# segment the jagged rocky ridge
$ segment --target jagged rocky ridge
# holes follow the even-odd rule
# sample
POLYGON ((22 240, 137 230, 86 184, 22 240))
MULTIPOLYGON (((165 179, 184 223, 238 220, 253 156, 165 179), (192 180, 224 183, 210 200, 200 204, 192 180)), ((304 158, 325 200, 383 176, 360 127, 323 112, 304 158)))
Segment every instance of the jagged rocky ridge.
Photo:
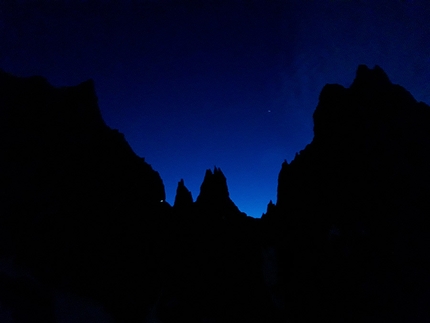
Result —
MULTIPOLYGON (((261 220, 247 217, 230 199, 225 176, 219 168, 207 171, 195 203, 183 180, 179 183, 173 207, 164 202, 164 188, 160 176, 143 159, 136 156, 120 133, 107 127, 101 118, 92 80, 69 88, 54 88, 42 77, 16 78, 0 70, 0 319, 6 322, 65 322, 64 295, 80 304, 81 312, 95 310, 87 304, 98 304, 98 322, 322 322, 423 322, 430 318, 428 306, 430 299, 429 227, 426 220, 429 213, 430 145, 430 108, 423 103, 418 103, 404 88, 392 84, 380 66, 371 69, 361 64, 350 88, 330 84, 323 87, 314 116, 314 140, 289 163, 284 162, 279 175, 277 202, 268 204, 268 210, 261 220)), ((87 322, 75 312, 75 321, 87 322)))
POLYGON ((297 321, 314 321, 318 315, 332 322, 405 322, 421 322, 430 319, 428 304, 430 297, 430 230, 428 218, 429 213, 430 173, 428 166, 430 161, 430 108, 425 104, 417 101, 402 87, 392 84, 383 70, 378 65, 371 69, 361 64, 351 86, 347 88, 334 84, 327 84, 321 92, 318 105, 314 113, 314 140, 289 163, 284 162, 279 176, 277 204, 265 216, 273 230, 277 230, 277 244, 282 255, 283 273, 292 318, 297 321))
MULTIPOLYGON (((153 257, 147 249, 148 242, 158 241, 159 237, 150 228, 162 221, 166 206, 159 202, 164 199, 164 187, 160 176, 143 159, 136 156, 120 133, 107 127, 101 118, 92 81, 85 82, 75 87, 55 89, 40 77, 22 79, 0 72, 0 134, 1 221, 0 234, 1 238, 0 251, 2 256, 13 259, 15 263, 31 270, 38 280, 49 286, 97 299, 109 306, 114 314, 134 311, 135 301, 148 302, 146 290, 156 290, 155 283, 160 272, 152 265, 154 261, 143 264, 140 257, 153 257)), ((46 321, 29 311, 29 322, 46 321)))
POLYGON ((249 227, 236 236, 234 226, 226 226, 224 222, 238 218, 246 219, 229 198, 226 180, 220 169, 208 170, 202 185, 202 190, 195 205, 182 182, 174 208, 166 204, 163 183, 158 173, 140 157, 136 156, 120 133, 107 127, 101 118, 92 80, 74 87, 54 88, 42 77, 18 78, 0 71, 0 191, 0 291, 0 303, 16 322, 54 322, 60 319, 55 315, 58 293, 97 301, 112 318, 119 322, 145 321, 154 305, 164 321, 186 320, 191 314, 198 317, 214 316, 231 316, 235 309, 218 313, 215 309, 232 297, 227 295, 235 276, 247 284, 234 298, 243 293, 243 300, 257 292, 250 292, 254 287, 253 280, 239 274, 247 269, 247 254, 254 258, 249 227), (25 279, 16 278, 9 272, 26 271, 25 279), (210 290, 206 295, 200 295, 203 288, 210 290), (9 269, 1 271, 2 266, 9 269))

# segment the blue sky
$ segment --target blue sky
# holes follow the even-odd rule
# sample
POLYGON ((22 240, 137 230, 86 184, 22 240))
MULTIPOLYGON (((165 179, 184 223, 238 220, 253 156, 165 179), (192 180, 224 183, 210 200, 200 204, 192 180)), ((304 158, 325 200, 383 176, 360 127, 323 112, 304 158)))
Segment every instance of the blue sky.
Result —
POLYGON ((318 102, 319 92, 326 83, 352 84, 358 64, 381 65, 392 81, 406 87, 418 101, 430 102, 430 29, 428 21, 430 11, 425 1, 362 1, 358 0, 260 1, 81 1, 18 1, 12 4, 0 3, 0 68, 19 76, 43 75, 55 86, 75 85, 91 77, 95 82, 101 112, 107 124, 123 133, 135 152, 146 159, 160 174, 165 185, 168 202, 173 203, 177 183, 182 177, 196 199, 206 168, 220 167, 226 176, 231 197, 241 210, 252 216, 260 217, 270 199, 276 201, 277 176, 284 158, 289 161, 312 140, 312 114, 318 102))

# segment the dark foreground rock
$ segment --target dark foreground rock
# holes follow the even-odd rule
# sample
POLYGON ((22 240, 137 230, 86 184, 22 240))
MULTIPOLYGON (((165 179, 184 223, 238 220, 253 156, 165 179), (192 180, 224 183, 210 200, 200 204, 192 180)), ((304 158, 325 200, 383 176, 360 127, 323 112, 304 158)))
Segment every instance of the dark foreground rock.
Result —
POLYGON ((317 321, 323 318, 331 322, 359 321, 364 322, 420 322, 430 319, 429 303, 430 299, 430 246, 429 242, 430 186, 430 107, 417 101, 402 87, 392 84, 383 70, 377 66, 372 70, 363 65, 358 68, 356 77, 350 88, 329 84, 323 88, 314 116, 314 140, 289 163, 285 162, 279 175, 277 204, 265 217, 277 233, 277 241, 283 264, 283 274, 290 315, 297 322, 317 321))

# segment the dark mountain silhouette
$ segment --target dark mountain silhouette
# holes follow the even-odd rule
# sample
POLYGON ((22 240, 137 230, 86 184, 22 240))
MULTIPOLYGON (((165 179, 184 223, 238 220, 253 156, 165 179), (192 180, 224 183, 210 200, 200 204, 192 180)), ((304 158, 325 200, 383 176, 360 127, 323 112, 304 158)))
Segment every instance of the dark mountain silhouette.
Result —
POLYGON ((179 182, 173 210, 177 231, 176 246, 181 249, 176 252, 175 270, 170 274, 171 284, 163 289, 163 295, 158 302, 159 316, 163 322, 192 321, 198 322, 203 319, 216 322, 263 322, 275 317, 268 295, 265 289, 262 273, 261 246, 256 219, 248 217, 230 200, 226 179, 220 168, 214 167, 213 171, 208 169, 205 174, 197 200, 192 204, 191 193, 186 189, 182 180, 179 182))
POLYGON ((196 206, 199 212, 205 217, 228 219, 244 218, 247 215, 241 212, 230 198, 229 195, 226 179, 220 168, 214 167, 214 171, 208 170, 206 171, 204 179, 200 189, 200 193, 196 200, 196 206))
POLYGON ((67 299, 67 307, 79 306, 84 311, 95 310, 92 301, 102 307, 104 313, 119 322, 143 321, 151 316, 162 317, 165 322, 177 322, 179 318, 190 321, 205 317, 228 321, 242 313, 250 294, 259 297, 253 275, 258 277, 258 265, 252 265, 250 261, 258 261, 257 247, 252 241, 251 225, 225 225, 229 217, 245 217, 229 198, 225 177, 218 168, 205 178, 200 196, 195 204, 182 181, 179 185, 176 202, 173 208, 166 204, 163 184, 159 175, 141 158, 135 155, 121 133, 105 125, 100 115, 92 81, 85 82, 75 87, 54 88, 42 77, 18 78, 1 71, 0 76, 0 175, 1 179, 0 228, 0 302, 6 309, 5 319, 23 322, 53 322, 58 320, 58 304, 67 299), (16 278, 16 271, 25 271, 25 276, 16 278), (241 298, 242 307, 232 305, 241 298), (234 233, 240 227, 239 234, 234 233))
POLYGON ((166 213, 164 204, 159 201, 165 200, 164 187, 160 177, 143 159, 136 156, 120 133, 107 127, 101 118, 92 80, 73 87, 56 89, 49 85, 45 79, 38 77, 22 79, 0 72, 0 79, 0 172, 1 184, 0 205, 1 219, 0 234, 1 238, 0 251, 2 256, 12 258, 16 264, 29 268, 38 279, 46 284, 98 299, 110 306, 114 314, 135 311, 136 302, 147 303, 159 275, 157 247, 148 250, 150 240, 152 245, 164 234, 155 229, 166 213), (148 258, 147 263, 142 263, 141 258, 148 258))
POLYGON ((358 321, 363 322, 422 322, 429 319, 430 282, 429 215, 430 172, 428 167, 430 160, 430 107, 417 101, 402 87, 392 84, 383 70, 377 66, 372 70, 361 64, 350 88, 330 84, 323 87, 314 116, 314 140, 289 163, 284 162, 279 176, 278 199, 275 208, 271 208, 265 217, 277 233, 277 243, 281 254, 290 314, 294 321, 306 322, 319 320, 323 317, 330 322, 358 321))
POLYGON ((191 193, 186 187, 182 178, 181 180, 178 184, 176 195, 174 203, 174 208, 179 210, 180 212, 182 210, 189 211, 192 206, 193 202, 192 194, 191 193))
POLYGON ((430 109, 426 104, 417 102, 405 89, 392 83, 380 67, 369 68, 362 65, 349 89, 332 83, 323 87, 314 116, 314 139, 290 163, 284 162, 279 175, 277 203, 270 202, 262 219, 249 218, 239 210, 229 196, 226 178, 219 168, 207 170, 195 203, 183 180, 179 182, 173 207, 166 203, 163 183, 158 173, 131 149, 121 133, 106 126, 101 117, 92 80, 74 87, 54 88, 42 77, 18 78, 0 71, 0 321, 11 322, 244 322, 424 322, 429 320, 430 282, 429 221, 430 165, 430 109))

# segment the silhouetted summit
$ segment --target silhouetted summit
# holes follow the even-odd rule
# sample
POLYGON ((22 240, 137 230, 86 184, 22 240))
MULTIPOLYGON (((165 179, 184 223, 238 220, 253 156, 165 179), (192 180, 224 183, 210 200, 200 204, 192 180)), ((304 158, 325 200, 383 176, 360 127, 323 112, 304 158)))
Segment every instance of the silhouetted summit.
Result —
POLYGON ((214 167, 213 173, 210 169, 206 170, 205 176, 202 184, 200 188, 200 193, 196 200, 196 206, 202 214, 202 216, 208 216, 222 218, 242 217, 246 215, 240 211, 230 198, 229 195, 226 179, 220 168, 214 167))
POLYGON ((387 75, 382 68, 377 65, 372 69, 370 69, 365 65, 359 65, 356 72, 356 76, 350 88, 360 88, 364 90, 374 91, 383 89, 388 87, 392 84, 389 79, 387 75))
POLYGON ((0 80, 3 93, 1 97, 2 108, 1 112, 3 116, 13 123, 10 128, 18 126, 17 122, 20 122, 20 127, 25 127, 34 128, 35 131, 41 130, 45 127, 64 133, 66 132, 73 133, 77 136, 100 131, 105 125, 97 105, 97 98, 95 93, 93 81, 89 80, 73 87, 54 89, 43 77, 32 77, 24 79, 19 79, 0 70, 0 80))
POLYGON ((209 169, 207 169, 200 189, 200 193, 197 199, 198 202, 205 201, 214 201, 215 199, 219 199, 223 202, 229 199, 229 194, 227 186, 226 179, 224 175, 220 169, 215 166, 213 172, 209 169))
POLYGON ((428 166, 430 162, 430 108, 423 103, 419 103, 402 87, 391 83, 383 70, 377 66, 372 70, 361 64, 350 89, 337 85, 327 85, 323 88, 314 116, 314 140, 289 163, 283 163, 279 177, 276 210, 265 216, 274 221, 273 229, 278 231, 279 245, 285 252, 283 261, 290 264, 284 273, 285 277, 296 277, 288 282, 291 306, 297 321, 313 321, 317 319, 314 314, 304 315, 299 311, 310 306, 328 321, 368 321, 371 317, 377 321, 420 321, 419 316, 430 317, 429 309, 421 305, 427 301, 430 290, 428 267, 430 256, 428 240, 430 229, 427 219, 430 209, 430 172, 428 166))
POLYGON ((263 219, 267 218, 267 214, 271 214, 269 215, 273 217, 275 212, 276 212, 276 205, 271 201, 273 200, 270 200, 267 206, 267 208, 266 212, 262 214, 262 219, 263 219))
POLYGON ((174 206, 172 206, 176 209, 190 211, 191 208, 193 203, 193 200, 191 192, 187 189, 184 183, 184 181, 182 178, 178 184, 175 197, 174 206))
POLYGON ((105 304, 115 304, 109 307, 113 313, 134 312, 132 299, 145 299, 152 288, 159 271, 155 267, 157 262, 150 256, 156 252, 150 249, 148 241, 163 233, 154 229, 166 212, 164 206, 160 201, 165 199, 164 187, 160 176, 141 158, 135 155, 121 133, 106 126, 101 117, 92 80, 74 87, 54 88, 42 77, 18 78, 0 71, 0 210, 1 218, 0 237, 0 255, 13 258, 15 262, 30 269, 37 279, 57 288, 66 288, 71 291, 97 299, 105 304), (148 262, 143 265, 138 255, 149 258, 148 262), (136 286, 141 286, 141 292, 132 292, 136 286))

